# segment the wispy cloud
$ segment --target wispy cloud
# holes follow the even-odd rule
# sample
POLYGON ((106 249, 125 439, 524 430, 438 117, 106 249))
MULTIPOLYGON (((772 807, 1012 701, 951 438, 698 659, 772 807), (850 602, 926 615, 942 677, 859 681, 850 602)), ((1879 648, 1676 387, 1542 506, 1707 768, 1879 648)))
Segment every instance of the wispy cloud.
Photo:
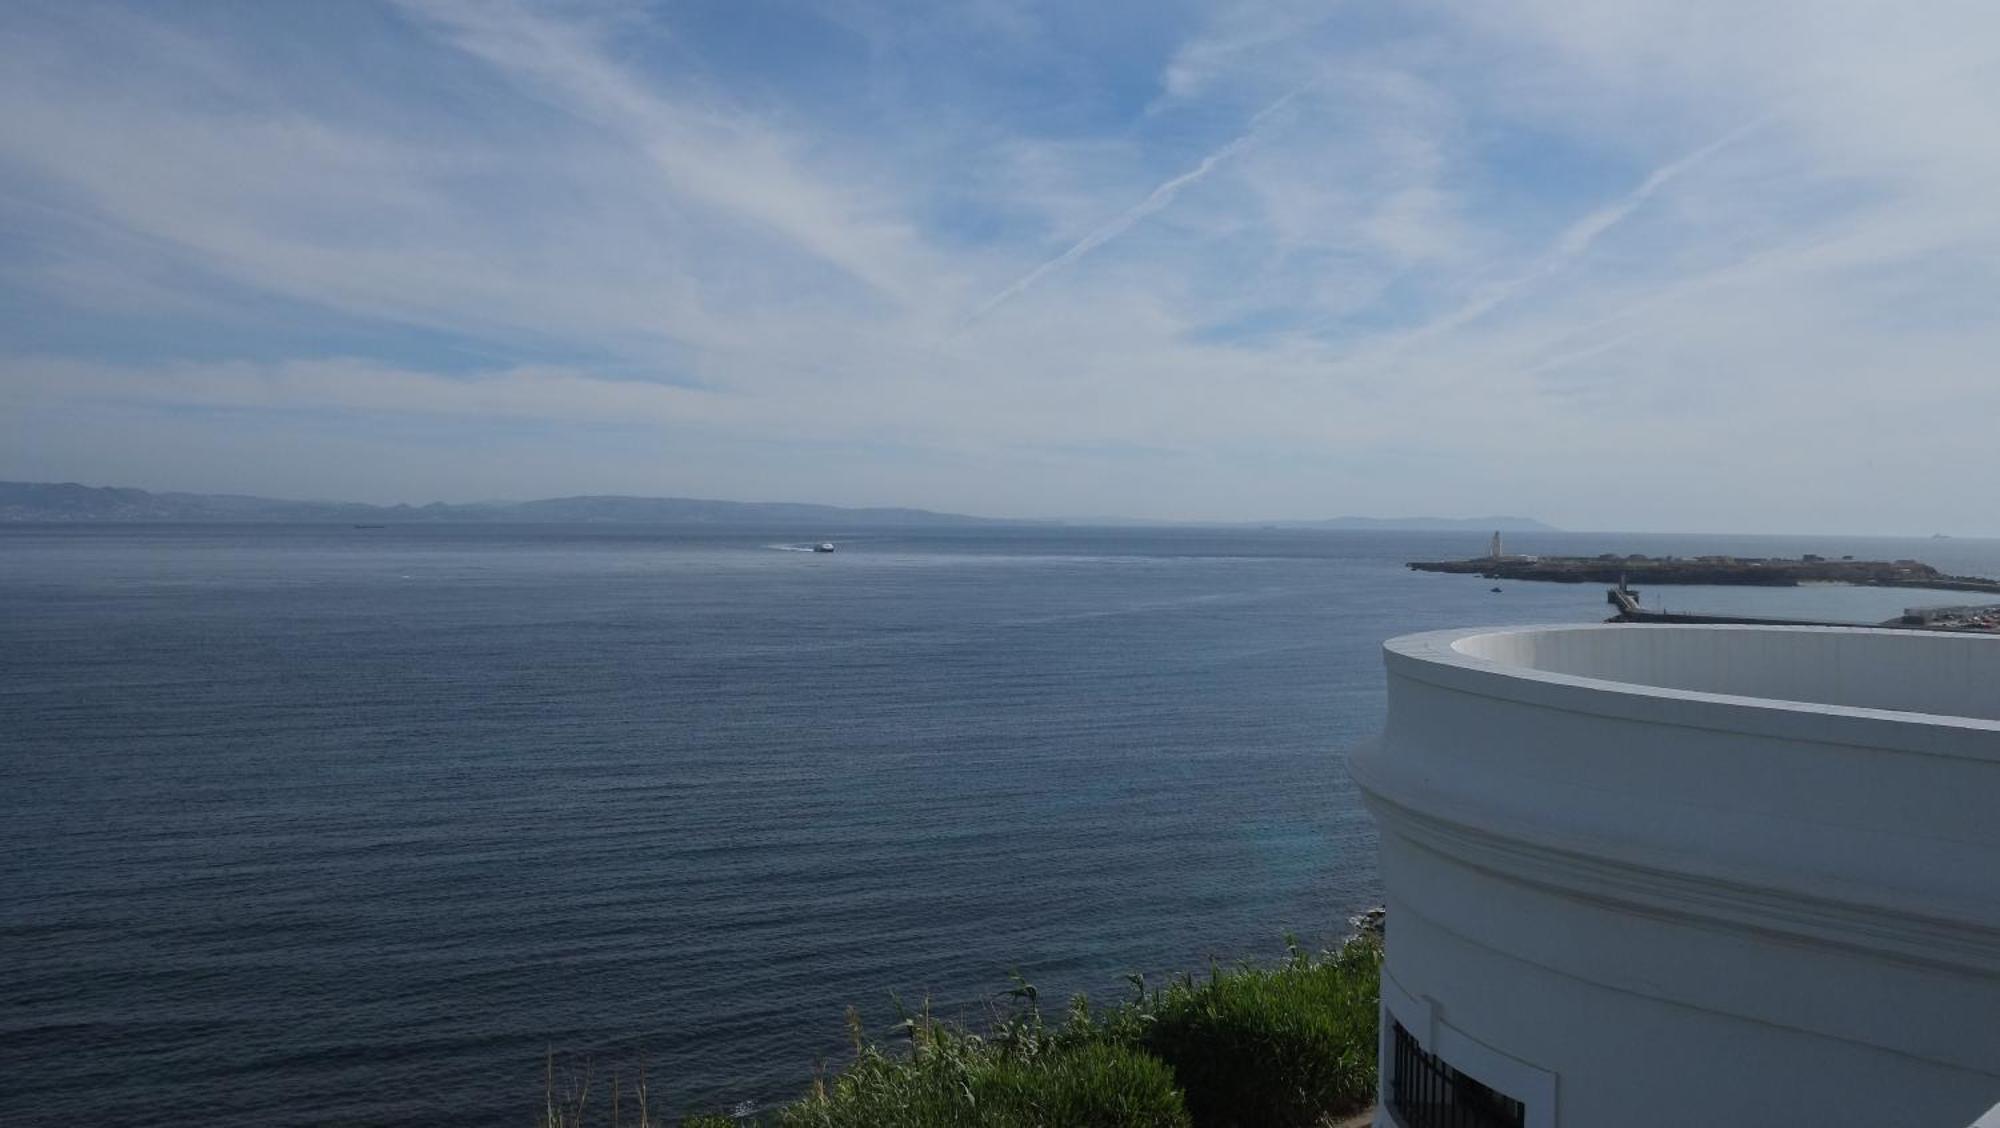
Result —
POLYGON ((714 95, 702 102, 665 97, 636 78, 627 66, 614 60, 590 26, 573 25, 507 2, 475 3, 464 0, 404 0, 404 5, 462 49, 486 61, 531 92, 605 130, 643 157, 663 187, 730 218, 768 231, 848 276, 900 301, 912 298, 913 273, 926 268, 926 252, 891 201, 877 202, 800 167, 803 142, 714 95))

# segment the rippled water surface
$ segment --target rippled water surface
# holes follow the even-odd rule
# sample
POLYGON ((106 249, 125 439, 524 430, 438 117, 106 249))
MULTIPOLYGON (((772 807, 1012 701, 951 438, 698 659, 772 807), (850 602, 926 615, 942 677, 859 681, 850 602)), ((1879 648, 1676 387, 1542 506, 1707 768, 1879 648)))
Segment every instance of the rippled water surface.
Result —
MULTIPOLYGON (((1325 940, 1376 898, 1372 830, 1342 769, 1340 751, 1381 724, 1380 641, 1408 631, 1472 624, 1602 618, 1602 589, 1409 573, 1403 560, 1482 552, 1482 535, 999 529, 849 534, 832 555, 793 551, 822 530, 730 534, 542 528, 0 527, 0 1117, 9 1122, 203 1125, 520 1123, 533 1118, 549 1047, 623 1060, 642 1051, 674 1110, 780 1100, 801 1090, 818 1059, 839 1059, 847 1003, 886 1024, 889 992, 970 1010, 1019 970, 1049 994, 1120 991, 1120 975, 1275 952, 1285 931, 1325 940)), ((1514 538, 1525 551, 1914 555, 1954 572, 2000 573, 1994 542, 1551 536, 1514 538)), ((1964 597, 1846 590, 1678 589, 1675 609, 1865 619, 1964 597)))

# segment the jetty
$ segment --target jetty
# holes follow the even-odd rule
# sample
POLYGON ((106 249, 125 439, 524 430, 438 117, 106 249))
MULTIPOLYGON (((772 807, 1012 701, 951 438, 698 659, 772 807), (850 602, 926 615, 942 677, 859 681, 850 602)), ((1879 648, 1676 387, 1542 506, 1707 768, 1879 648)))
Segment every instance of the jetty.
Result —
POLYGON ((1870 627, 1932 632, 2000 634, 2000 605, 1953 606, 1906 609, 1902 615, 1876 624, 1835 621, 1707 614, 1646 609, 1639 604, 1636 591, 1621 585, 1607 590, 1606 601, 1617 610, 1605 621, 1614 623, 1850 627, 1870 627))
POLYGON ((1843 557, 1836 559, 1810 554, 1797 558, 1749 558, 1715 555, 1690 557, 1608 553, 1589 557, 1498 554, 1464 560, 1408 562, 1408 567, 1416 571, 1475 575, 1492 580, 1655 585, 1701 585, 1791 587, 1814 583, 1933 589, 2000 594, 2000 579, 1949 575, 1917 560, 1873 561, 1843 557))
POLYGON ((1637 593, 1621 585, 1607 591, 1606 601, 1617 610, 1606 622, 1674 624, 1801 626, 1859 626, 1863 624, 1779 618, 1713 615, 1644 609, 1638 602, 1637 593))

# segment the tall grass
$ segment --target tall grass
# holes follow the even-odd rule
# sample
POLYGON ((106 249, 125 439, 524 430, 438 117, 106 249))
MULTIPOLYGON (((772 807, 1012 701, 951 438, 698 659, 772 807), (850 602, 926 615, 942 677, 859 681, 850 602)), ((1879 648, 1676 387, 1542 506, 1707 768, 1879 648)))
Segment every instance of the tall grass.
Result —
POLYGON ((778 1128, 928 1128, 963 1125, 973 1128, 1051 1128, 1060 1124, 1109 1128, 1190 1128, 1191 1123, 1168 1066, 1134 1047, 1099 1039, 983 1036, 935 1019, 927 1010, 901 1023, 911 1039, 908 1054, 891 1053, 861 1036, 858 1016, 849 1013, 856 1058, 840 1075, 819 1081, 807 1097, 776 1114, 778 1128))
MULTIPOLYGON (((780 1128, 1315 1128, 1366 1106, 1373 1097, 1381 953, 1380 934, 1365 933, 1330 951, 1311 953, 1288 941, 1290 956, 1279 964, 1212 967, 1207 977, 1183 976, 1151 990, 1136 976, 1131 996, 1100 1011, 1079 994, 1053 1022, 1043 1015, 1035 988, 1020 979, 980 1030, 934 1017, 927 1004, 896 1024, 908 1045, 883 1045, 865 1036, 859 1015, 850 1009, 848 1023, 854 1057, 844 1068, 816 1079, 807 1095, 761 1119, 708 1116, 682 1121, 683 1128, 760 1124, 780 1128)), ((643 1071, 637 1073, 622 1104, 617 1077, 594 1107, 588 1067, 561 1077, 550 1063, 548 1112, 539 1128, 667 1128, 650 1105, 643 1071)))
MULTIPOLYGON (((545 1104, 535 1128, 590 1128, 595 1124, 612 1128, 670 1128, 670 1122, 656 1106, 648 1082, 643 1058, 635 1059, 628 1072, 615 1069, 600 1077, 589 1058, 559 1062, 552 1052, 545 1061, 545 1104)), ((696 1115, 679 1120, 680 1128, 738 1128, 738 1120, 718 1115, 696 1115)))

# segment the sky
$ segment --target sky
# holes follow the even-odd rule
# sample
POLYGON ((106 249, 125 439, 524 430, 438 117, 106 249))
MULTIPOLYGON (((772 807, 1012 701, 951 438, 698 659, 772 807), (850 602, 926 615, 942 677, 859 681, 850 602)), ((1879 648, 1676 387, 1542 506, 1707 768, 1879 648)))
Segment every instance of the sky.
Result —
POLYGON ((915 506, 999 516, 1254 520, 1342 515, 1529 515, 1572 529, 2000 534, 2000 42, 2000 7, 1987 2, 1662 0, 1131 3, 399 0, 95 3, 8 0, 0 15, 0 478, 382 502, 621 494, 915 506))

